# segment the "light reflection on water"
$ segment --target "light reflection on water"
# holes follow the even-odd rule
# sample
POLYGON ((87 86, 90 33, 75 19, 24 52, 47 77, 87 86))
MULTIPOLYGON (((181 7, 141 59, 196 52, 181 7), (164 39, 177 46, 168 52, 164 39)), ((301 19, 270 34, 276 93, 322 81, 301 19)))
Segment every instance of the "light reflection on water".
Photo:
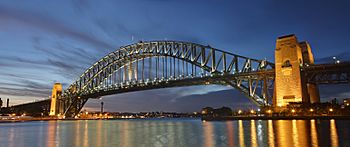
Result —
POLYGON ((255 120, 251 120, 251 125, 250 123, 251 129, 250 133, 251 135, 251 146, 253 147, 257 147, 258 146, 257 143, 257 138, 256 131, 255 120))
POLYGON ((220 146, 227 146, 231 147, 236 146, 283 146, 331 146, 335 147, 340 146, 350 146, 349 134, 350 132, 350 121, 332 120, 250 120, 244 120, 220 122, 203 122, 197 119, 150 119, 146 120, 90 120, 68 121, 43 121, 19 123, 0 123, 0 146, 8 147, 25 146, 50 147, 63 146, 79 146, 83 147, 106 146, 120 146, 124 147, 135 146, 167 146, 171 147, 184 146, 201 146, 205 147, 220 146))
POLYGON ((311 123, 311 138, 312 146, 316 146, 315 147, 319 146, 318 141, 317 132, 316 121, 312 119, 310 123, 311 123))
POLYGON ((339 146, 338 139, 338 135, 336 125, 335 120, 331 119, 333 120, 330 120, 330 124, 331 138, 331 143, 332 147, 337 147, 339 146))
POLYGON ((227 121, 226 124, 227 130, 225 131, 227 131, 228 145, 227 143, 228 147, 233 147, 235 142, 234 141, 234 133, 233 122, 231 121, 227 121))
POLYGON ((244 139, 245 137, 244 136, 243 121, 242 120, 238 120, 239 126, 239 146, 244 147, 245 147, 244 139))

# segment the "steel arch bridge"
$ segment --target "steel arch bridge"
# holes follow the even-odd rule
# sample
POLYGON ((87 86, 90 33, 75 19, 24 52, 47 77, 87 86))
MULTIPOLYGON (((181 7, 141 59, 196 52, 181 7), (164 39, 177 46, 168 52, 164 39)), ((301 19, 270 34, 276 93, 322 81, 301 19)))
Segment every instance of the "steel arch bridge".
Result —
POLYGON ((141 42, 126 46, 121 47, 102 58, 85 71, 82 75, 67 88, 57 100, 58 113, 68 117, 72 117, 78 114, 89 98, 98 98, 102 96, 127 92, 171 87, 197 85, 215 84, 228 85, 238 90, 259 106, 264 106, 269 105, 271 99, 274 79, 274 64, 264 60, 253 59, 223 51, 212 47, 188 42, 172 41, 152 41, 148 42, 141 42))

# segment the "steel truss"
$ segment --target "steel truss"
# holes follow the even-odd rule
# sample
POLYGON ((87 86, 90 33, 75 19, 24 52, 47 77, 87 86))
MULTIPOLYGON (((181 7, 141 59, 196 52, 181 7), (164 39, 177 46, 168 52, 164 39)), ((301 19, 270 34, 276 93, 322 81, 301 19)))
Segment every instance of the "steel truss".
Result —
POLYGON ((89 98, 97 98, 105 95, 116 94, 126 92, 169 87, 195 85, 216 84, 229 85, 240 91, 255 103, 260 106, 269 105, 269 101, 272 98, 271 89, 273 89, 274 73, 274 64, 266 61, 253 59, 216 49, 211 47, 187 42, 171 41, 153 41, 149 42, 142 42, 122 47, 104 57, 90 67, 72 84, 64 91, 59 101, 60 113, 68 117, 72 117, 79 113, 82 108, 89 98))
POLYGON ((307 81, 307 83, 322 84, 335 84, 350 83, 350 62, 343 62, 345 63, 331 64, 321 64, 317 65, 307 66, 302 69, 302 75, 306 77, 307 81))

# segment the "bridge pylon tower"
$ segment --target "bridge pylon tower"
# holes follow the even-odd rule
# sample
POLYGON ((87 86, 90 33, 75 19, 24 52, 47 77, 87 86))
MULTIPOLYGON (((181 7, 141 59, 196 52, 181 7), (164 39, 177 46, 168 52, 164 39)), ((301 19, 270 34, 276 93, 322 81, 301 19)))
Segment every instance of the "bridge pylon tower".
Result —
POLYGON ((51 101, 49 116, 55 116, 59 114, 59 112, 62 112, 62 110, 58 110, 62 107, 59 105, 63 105, 60 103, 60 99, 62 92, 62 84, 60 83, 55 83, 52 90, 51 101))
POLYGON ((320 101, 318 88, 316 84, 308 83, 306 78, 304 75, 302 70, 303 68, 314 64, 314 60, 310 45, 306 42, 298 42, 298 41, 295 35, 286 35, 278 38, 276 42, 275 57, 275 93, 273 101, 273 106, 287 106, 291 102, 299 102, 314 103, 320 101))

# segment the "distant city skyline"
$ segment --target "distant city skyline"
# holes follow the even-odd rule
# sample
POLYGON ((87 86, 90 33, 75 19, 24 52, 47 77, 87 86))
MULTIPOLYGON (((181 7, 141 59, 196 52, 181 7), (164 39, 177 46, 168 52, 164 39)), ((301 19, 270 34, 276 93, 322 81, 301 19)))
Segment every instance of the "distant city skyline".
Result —
MULTIPOLYGON (((343 0, 335 2, 318 1, 312 0, 307 2, 299 0, 288 3, 277 1, 256 1, 245 2, 224 0, 219 2, 210 1, 156 0, 106 1, 100 2, 79 0, 50 2, 39 0, 32 1, 0 1, 0 97, 4 100, 10 97, 10 105, 30 102, 36 99, 44 99, 50 96, 52 86, 56 82, 62 83, 64 90, 96 61, 105 55, 123 46, 143 40, 176 40, 193 42, 210 46, 240 55, 257 59, 266 59, 274 63, 274 56, 275 42, 277 37, 288 34, 296 34, 300 41, 307 40, 310 44, 317 63, 333 63, 333 55, 342 62, 350 59, 350 51, 347 43, 349 39, 350 11, 350 2, 343 0)), ((180 87, 128 93, 103 97, 105 111, 127 111, 131 112, 146 111, 179 111, 185 112, 198 111, 205 106, 219 107, 226 106, 239 108, 246 107, 254 107, 253 103, 233 88, 224 86, 211 85, 207 86, 180 87)), ((333 98, 350 98, 349 85, 334 85, 326 88, 320 85, 321 101, 327 101, 333 98)), ((92 110, 99 110, 100 100, 90 100, 83 109, 92 110)))

